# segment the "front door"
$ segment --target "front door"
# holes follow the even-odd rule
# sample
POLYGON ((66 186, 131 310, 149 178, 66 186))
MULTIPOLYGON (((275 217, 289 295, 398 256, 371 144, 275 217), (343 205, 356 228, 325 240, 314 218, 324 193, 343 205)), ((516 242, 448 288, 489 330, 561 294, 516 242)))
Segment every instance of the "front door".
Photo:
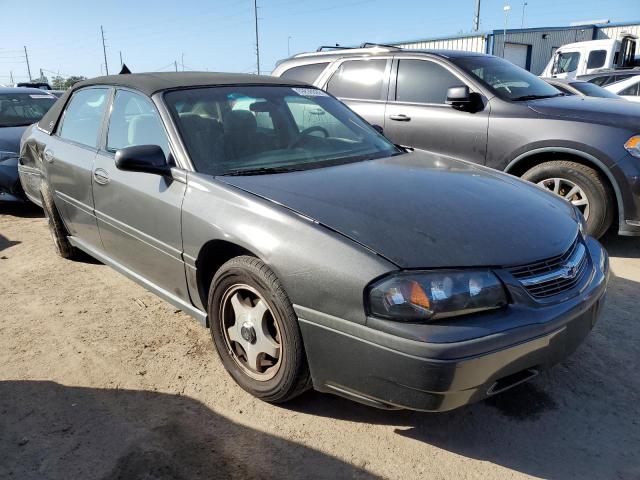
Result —
POLYGON ((92 172, 109 96, 109 88, 85 88, 74 93, 64 111, 61 123, 46 145, 44 153, 44 165, 57 209, 61 214, 69 233, 93 248, 102 249, 94 209, 92 190, 92 172))
POLYGON ((170 151, 168 138, 154 104, 149 98, 126 89, 118 89, 114 98, 104 146, 98 153, 94 165, 94 186, 93 191, 96 214, 104 248, 108 256, 130 271, 140 276, 162 290, 183 300, 188 300, 184 266, 182 259, 181 208, 186 186, 183 181, 155 174, 119 170, 115 165, 115 152, 120 148, 139 145, 160 145, 168 157, 170 151))
POLYGON ((485 162, 489 113, 488 107, 473 113, 456 109, 445 103, 449 87, 465 85, 465 82, 445 66, 430 60, 402 58, 394 62, 395 80, 391 82, 390 100, 386 107, 385 136, 396 144, 421 149, 471 161, 481 164, 485 162))

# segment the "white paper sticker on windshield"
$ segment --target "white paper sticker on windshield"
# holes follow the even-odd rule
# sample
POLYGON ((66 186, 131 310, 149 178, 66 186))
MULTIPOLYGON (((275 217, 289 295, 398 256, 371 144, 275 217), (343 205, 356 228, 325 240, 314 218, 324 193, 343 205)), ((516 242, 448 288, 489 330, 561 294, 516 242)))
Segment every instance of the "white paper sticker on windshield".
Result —
POLYGON ((51 95, 43 94, 31 94, 30 97, 36 99, 48 98, 52 98, 52 96, 51 95))
POLYGON ((309 97, 314 96, 328 96, 328 94, 323 91, 318 89, 308 88, 302 88, 292 87, 292 90, 299 94, 300 95, 309 97))

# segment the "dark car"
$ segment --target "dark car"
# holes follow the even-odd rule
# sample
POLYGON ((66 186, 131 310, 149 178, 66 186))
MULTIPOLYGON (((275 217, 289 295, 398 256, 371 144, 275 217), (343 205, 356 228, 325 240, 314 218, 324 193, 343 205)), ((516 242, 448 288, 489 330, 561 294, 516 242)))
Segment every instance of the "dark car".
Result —
POLYGON ((20 140, 27 126, 40 120, 57 99, 39 89, 23 88, 0 88, 0 201, 25 201, 25 196, 21 187, 18 172, 18 164, 20 140))
POLYGON ((573 79, 543 78, 546 82, 567 95, 574 95, 622 100, 622 98, 614 93, 607 90, 593 83, 580 80, 573 79))
POLYGON ((615 221, 619 234, 640 236, 640 105, 588 97, 567 96, 541 79, 501 58, 472 52, 405 50, 394 47, 375 46, 368 48, 331 50, 298 55, 279 63, 272 74, 286 78, 302 79, 335 95, 370 122, 383 128, 385 135, 395 143, 465 159, 513 174, 538 184, 560 195, 581 209, 591 235, 599 238, 615 221))
POLYGON ((240 386, 265 401, 284 402, 310 387, 381 407, 445 411, 506 390, 566 357, 581 343, 596 321, 607 283, 608 257, 598 242, 584 232, 583 218, 576 208, 543 189, 497 171, 441 155, 399 149, 339 101, 319 89, 290 80, 264 76, 192 73, 122 74, 77 83, 24 138, 22 162, 41 170, 42 185, 30 195, 41 197, 58 254, 71 258, 78 248, 113 267, 207 325, 224 366, 240 386))

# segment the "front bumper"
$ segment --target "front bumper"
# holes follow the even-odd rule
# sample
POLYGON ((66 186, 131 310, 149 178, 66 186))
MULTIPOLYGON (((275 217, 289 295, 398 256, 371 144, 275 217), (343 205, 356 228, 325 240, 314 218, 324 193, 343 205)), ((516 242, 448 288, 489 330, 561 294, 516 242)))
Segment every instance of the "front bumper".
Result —
POLYGON ((403 337, 349 322, 296 306, 314 385, 317 390, 338 394, 360 402, 383 408, 402 408, 430 411, 446 411, 477 401, 507 389, 560 362, 576 349, 588 334, 599 316, 608 278, 608 260, 604 251, 595 240, 590 240, 589 245, 594 267, 594 272, 587 285, 578 296, 554 306, 544 306, 529 310, 526 322, 519 321, 510 328, 502 324, 502 330, 456 342, 436 343, 403 337))

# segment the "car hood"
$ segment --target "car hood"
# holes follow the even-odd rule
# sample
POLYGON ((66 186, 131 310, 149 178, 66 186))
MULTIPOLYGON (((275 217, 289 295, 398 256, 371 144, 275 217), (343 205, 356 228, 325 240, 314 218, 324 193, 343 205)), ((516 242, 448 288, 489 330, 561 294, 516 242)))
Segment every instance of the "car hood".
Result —
POLYGON ((285 206, 367 247, 403 268, 490 266, 520 265, 561 254, 567 249, 578 232, 572 206, 553 195, 513 177, 465 162, 429 153, 417 152, 382 159, 289 173, 248 176, 222 176, 218 179, 243 190, 285 206))
POLYGON ((623 100, 578 96, 562 96, 532 101, 528 103, 529 108, 538 113, 538 114, 619 127, 626 127, 636 129, 640 129, 640 104, 623 100))
POLYGON ((24 132, 28 127, 26 126, 18 126, 16 127, 0 127, 0 151, 4 151, 19 152, 20 148, 20 144, 21 138, 24 132))

